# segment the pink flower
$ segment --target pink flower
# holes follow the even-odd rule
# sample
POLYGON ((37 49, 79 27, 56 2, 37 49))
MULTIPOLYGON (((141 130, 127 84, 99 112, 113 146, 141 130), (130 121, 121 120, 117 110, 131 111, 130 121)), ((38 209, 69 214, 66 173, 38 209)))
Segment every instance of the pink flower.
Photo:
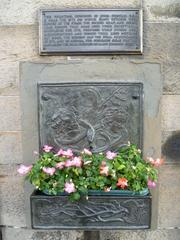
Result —
POLYGON ((73 161, 71 160, 67 160, 64 165, 66 167, 72 167, 73 165, 73 161))
POLYGON ((18 171, 19 174, 23 176, 24 175, 25 175, 29 172, 30 172, 33 166, 33 165, 26 166, 22 164, 21 164, 17 171, 18 171))
POLYGON ((117 153, 109 151, 106 153, 106 158, 110 160, 114 159, 117 155, 117 153))
POLYGON ((64 191, 68 193, 72 193, 76 191, 75 186, 73 182, 66 182, 65 184, 64 191))
POLYGON ((63 151, 62 155, 63 153, 63 156, 71 158, 72 156, 73 158, 73 153, 71 149, 67 149, 67 151, 63 151))
POLYGON ((108 176, 109 172, 109 167, 107 166, 101 166, 100 169, 100 173, 101 175, 105 175, 108 176))
POLYGON ((72 159, 73 165, 73 166, 80 167, 82 166, 82 161, 81 157, 74 157, 73 161, 72 159))
POLYGON ((106 161, 102 161, 101 165, 104 166, 106 166, 106 161))
POLYGON ((54 155, 57 156, 62 156, 64 152, 63 149, 61 149, 54 155))
POLYGON ((156 158, 158 159, 152 159, 154 158, 150 157, 148 159, 151 164, 157 167, 163 164, 164 162, 164 160, 162 159, 156 158))
POLYGON ((56 168, 61 169, 63 169, 65 165, 65 162, 60 162, 56 164, 56 168))
POLYGON ((53 147, 52 146, 44 145, 43 150, 46 152, 50 152, 51 151, 53 147))
POLYGON ((92 154, 93 153, 89 150, 85 148, 84 147, 83 153, 85 153, 87 155, 91 156, 92 154))
POLYGON ((151 188, 155 188, 156 187, 156 183, 155 182, 150 180, 149 178, 148 181, 148 187, 151 188))
POLYGON ((51 167, 43 167, 42 169, 44 170, 42 171, 51 176, 54 175, 54 174, 56 170, 54 167, 50 168, 51 167))

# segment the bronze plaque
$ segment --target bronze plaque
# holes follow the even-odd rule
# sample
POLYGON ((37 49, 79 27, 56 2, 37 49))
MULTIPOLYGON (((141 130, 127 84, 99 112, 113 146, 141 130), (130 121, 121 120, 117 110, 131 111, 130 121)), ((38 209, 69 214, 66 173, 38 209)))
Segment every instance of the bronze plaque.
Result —
POLYGON ((119 83, 89 83, 47 84, 39 84, 39 115, 40 137, 40 147, 46 144, 54 146, 56 149, 63 148, 71 148, 76 151, 81 151, 85 148, 90 148, 95 152, 101 152, 106 151, 109 149, 116 150, 123 144, 127 144, 128 141, 137 144, 141 149, 142 147, 143 116, 142 109, 143 96, 142 91, 142 84, 138 83, 119 83))
POLYGON ((40 13, 40 54, 69 54, 67 53, 76 54, 91 54, 95 53, 98 54, 118 54, 133 53, 135 54, 142 53, 142 10, 137 9, 121 10, 115 9, 111 10, 103 9, 101 10, 42 10, 40 13))

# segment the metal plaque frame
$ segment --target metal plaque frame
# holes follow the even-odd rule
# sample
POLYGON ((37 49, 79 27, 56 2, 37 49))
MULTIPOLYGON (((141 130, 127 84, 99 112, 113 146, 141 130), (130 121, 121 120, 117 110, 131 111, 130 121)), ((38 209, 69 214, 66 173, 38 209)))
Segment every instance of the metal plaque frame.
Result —
POLYGON ((100 55, 121 54, 142 54, 143 52, 143 13, 142 9, 138 8, 137 9, 133 9, 129 8, 131 9, 58 9, 41 9, 39 12, 39 54, 42 55, 91 55, 96 54, 100 55), (130 49, 130 48, 123 49, 123 47, 119 46, 111 47, 105 46, 107 47, 99 46, 85 46, 85 47, 78 45, 80 46, 69 46, 67 47, 63 46, 57 47, 57 49, 52 51, 51 47, 50 47, 46 49, 43 43, 44 33, 43 18, 44 14, 48 12, 48 13, 53 12, 51 13, 58 12, 67 14, 68 12, 77 13, 87 12, 91 13, 95 12, 104 13, 108 13, 112 12, 114 13, 119 12, 123 12, 125 11, 134 11, 138 12, 139 16, 138 27, 139 31, 138 32, 138 39, 137 43, 139 47, 134 47, 134 49, 130 49))

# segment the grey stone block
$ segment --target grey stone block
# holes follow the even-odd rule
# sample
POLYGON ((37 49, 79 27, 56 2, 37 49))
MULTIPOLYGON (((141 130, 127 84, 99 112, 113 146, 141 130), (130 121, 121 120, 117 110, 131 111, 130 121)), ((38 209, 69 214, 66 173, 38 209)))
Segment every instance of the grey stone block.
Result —
POLYGON ((151 1, 145 0, 144 3, 145 8, 147 16, 147 19, 152 21, 168 21, 166 20, 173 21, 178 21, 180 17, 180 4, 178 0, 155 0, 151 1))
POLYGON ((0 176, 1 178, 8 177, 8 176, 11 177, 19 176, 18 172, 17 171, 18 165, 14 164, 7 164, 3 165, 4 164, 0 165, 0 176))
POLYGON ((163 64, 163 76, 164 80, 163 89, 164 94, 180 94, 180 61, 171 61, 163 64))
POLYGON ((30 59, 38 55, 38 35, 37 26, 0 26, 0 53, 1 51, 0 60, 0 95, 6 95, 10 96, 19 95, 18 86, 19 88, 19 60, 22 59, 26 59, 26 58, 30 59))
POLYGON ((127 7, 139 7, 141 1, 139 0, 125 0, 127 1, 118 0, 114 1, 110 0, 69 0, 68 1, 64 0, 58 1, 60 0, 46 0, 36 1, 38 0, 24 1, 14 0, 12 4, 7 1, 3 1, 3 2, 0 6, 0 13, 1 11, 0 20, 0 25, 10 25, 14 24, 18 25, 33 24, 38 21, 37 20, 37 11, 41 8, 60 8, 58 9, 65 8, 113 8, 118 7, 116 8, 127 7))
POLYGON ((166 24, 162 23, 153 23, 145 22, 144 27, 144 57, 149 59, 159 61, 157 62, 175 61, 179 61, 180 43, 179 38, 176 36, 179 36, 180 32, 180 24, 176 23, 171 23, 167 22, 166 24))
POLYGON ((17 71, 18 71, 18 65, 16 62, 17 58, 19 60, 23 58, 31 58, 37 54, 38 54, 38 27, 37 25, 21 26, 16 25, 6 26, 2 26, 1 24, 0 29, 0 34, 1 36, 0 43, 1 57, 0 55, 1 63, 10 67, 10 66, 17 71))
POLYGON ((168 228, 176 228, 180 227, 180 204, 179 206, 180 198, 180 165, 176 165, 172 166, 168 165, 169 166, 165 165, 160 168, 159 183, 159 214, 158 212, 159 217, 159 221, 158 226, 163 229, 168 228))
POLYGON ((101 233, 101 235, 100 240, 125 240, 129 239, 134 240, 178 240, 179 238, 180 230, 167 230, 163 229, 165 230, 160 230, 150 231, 146 230, 142 231, 117 231, 111 232, 113 231, 107 232, 105 231, 101 233))
POLYGON ((82 231, 43 231, 45 232, 40 231, 36 231, 29 229, 19 229, 7 228, 3 228, 2 231, 3 236, 3 240, 84 240, 84 235, 82 231))
POLYGON ((21 177, 14 176, 10 175, 12 176, 1 176, 0 181, 0 204, 1 214, 0 225, 5 225, 9 226, 22 227, 26 226, 25 216, 25 212, 24 197, 23 182, 23 178, 21 177))
POLYGON ((162 100, 162 123, 161 121, 162 126, 162 130, 165 131, 176 131, 180 129, 180 95, 163 95, 162 100))
POLYGON ((0 160, 0 164, 8 164, 21 163, 22 161, 22 155, 21 138, 21 132, 0 132, 0 153, 1 151, 0 160))
MULTIPOLYGON (((2 54, 1 53, 2 58, 2 61, 0 56, 0 71, 1 72, 0 77, 0 95, 12 95, 10 96, 18 95, 18 89, 17 85, 18 75, 18 62, 14 62, 10 60, 10 56, 8 60, 3 60, 3 59, 8 57, 6 56, 2 56, 2 54)), ((4 51, 4 45, 2 46, 0 41, 0 50, 1 52, 4 51)), ((0 33, 1 35, 1 31, 0 33)))
POLYGON ((52 232, 48 232, 50 233, 44 232, 34 232, 32 236, 32 240, 83 240, 83 232, 72 231, 66 232, 61 232, 56 231, 52 232))
POLYGON ((3 96, 5 97, 0 97, 0 116, 1 122, 0 127, 0 131, 17 131, 21 130, 20 121, 20 106, 19 97, 7 97, 3 96))

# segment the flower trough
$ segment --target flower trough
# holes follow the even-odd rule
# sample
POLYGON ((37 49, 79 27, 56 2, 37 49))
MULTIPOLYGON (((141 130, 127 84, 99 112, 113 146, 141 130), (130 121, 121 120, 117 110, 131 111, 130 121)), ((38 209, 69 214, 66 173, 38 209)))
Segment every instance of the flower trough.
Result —
POLYGON ((109 151, 105 153, 93 153, 89 150, 85 149, 79 154, 75 153, 70 149, 56 151, 53 147, 46 145, 43 147, 42 152, 35 163, 29 166, 21 165, 18 170, 19 174, 24 175, 34 185, 36 189, 32 194, 30 198, 31 206, 31 214, 32 228, 43 229, 81 229, 85 230, 108 229, 146 229, 151 227, 151 195, 148 188, 155 188, 158 176, 157 167, 162 164, 163 160, 150 158, 146 160, 142 159, 141 152, 134 144, 127 144, 122 147, 116 152, 109 151))
POLYGON ((32 227, 35 229, 80 229, 85 230, 120 229, 146 229, 150 228, 151 220, 151 195, 149 194, 143 196, 130 194, 124 195, 120 190, 107 192, 99 191, 90 192, 88 198, 83 197, 78 201, 70 202, 67 195, 63 194, 55 196, 48 196, 36 190, 30 197, 31 205, 31 213, 32 227))

